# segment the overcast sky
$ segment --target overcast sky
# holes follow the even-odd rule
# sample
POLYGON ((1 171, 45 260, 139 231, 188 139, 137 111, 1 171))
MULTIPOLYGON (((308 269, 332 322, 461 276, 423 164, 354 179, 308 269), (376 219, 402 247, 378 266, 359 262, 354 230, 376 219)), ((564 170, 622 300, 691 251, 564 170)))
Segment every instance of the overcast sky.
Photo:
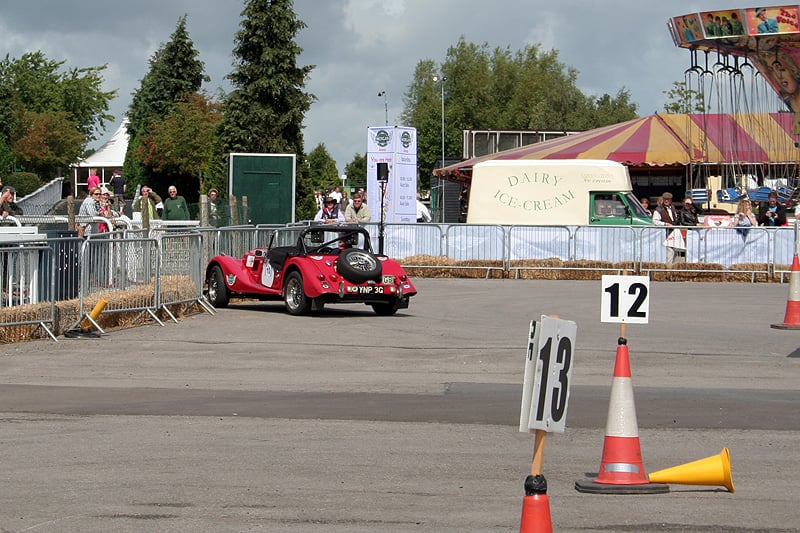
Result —
MULTIPOLYGON (((463 35, 468 42, 516 49, 539 42, 546 49, 558 49, 562 63, 579 70, 578 85, 586 93, 597 96, 627 87, 642 116, 663 110, 665 99, 662 92, 684 77, 684 71, 689 65, 689 51, 675 47, 666 26, 668 18, 698 11, 756 6, 752 2, 709 0, 702 1, 592 0, 507 0, 491 2, 468 0, 295 0, 295 10, 308 27, 296 37, 303 50, 299 65, 315 65, 307 90, 319 98, 304 119, 306 152, 324 142, 341 172, 354 154, 366 152, 366 127, 385 124, 384 98, 377 93, 386 90, 389 124, 395 124, 402 110, 403 97, 419 60, 430 59, 439 64, 444 60, 447 50, 463 35)), ((0 50, 16 58, 29 51, 41 50, 50 60, 65 60, 68 68, 109 64, 105 72, 106 90, 118 89, 118 96, 111 104, 111 111, 119 120, 130 104, 130 96, 148 69, 148 59, 159 46, 168 41, 181 15, 187 14, 187 29, 212 81, 205 86, 214 93, 218 88, 229 89, 224 77, 231 71, 233 40, 239 25, 244 0, 4 0, 0 9, 0 50)), ((112 124, 104 140, 117 128, 112 124)))

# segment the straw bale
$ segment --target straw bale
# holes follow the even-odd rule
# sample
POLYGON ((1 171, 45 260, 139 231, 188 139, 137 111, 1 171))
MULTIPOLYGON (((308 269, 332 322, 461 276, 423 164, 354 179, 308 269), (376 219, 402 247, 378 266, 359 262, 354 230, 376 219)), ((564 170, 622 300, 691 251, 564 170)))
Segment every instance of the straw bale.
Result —
MULTIPOLYGON (((84 299, 84 310, 90 312, 102 297, 115 307, 133 307, 153 294, 154 284, 135 286, 126 290, 112 290, 94 293, 84 299)), ((61 335, 76 324, 79 318, 80 299, 74 299, 55 302, 54 324, 48 326, 55 335, 61 335)), ((32 320, 49 315, 49 301, 35 304, 28 304, 0 309, 0 322, 32 320)), ((131 327, 141 324, 142 320, 146 320, 150 317, 137 311, 132 312, 104 312, 97 319, 98 324, 106 331, 131 327)), ((190 300, 197 294, 194 285, 187 276, 165 276, 162 280, 162 289, 168 285, 171 300, 190 300)), ((47 334, 40 327, 33 335, 34 325, 0 327, 0 344, 26 341, 36 338, 46 338, 47 334)), ((189 308, 185 305, 176 304, 168 307, 171 313, 177 318, 200 312, 197 308, 189 308)), ((167 319, 166 313, 159 311, 160 319, 167 319)))
POLYGON ((734 271, 728 274, 727 280, 733 282, 752 282, 752 281, 764 283, 779 281, 779 277, 775 280, 772 275, 768 273, 768 265, 765 263, 744 263, 740 264, 735 264, 730 266, 729 270, 734 271))
POLYGON ((643 262, 640 266, 640 273, 645 274, 649 274, 651 281, 668 281, 671 273, 665 271, 669 268, 667 264, 658 262, 643 262), (654 271, 649 271, 650 269, 654 269, 654 271))
POLYGON ((722 282, 726 280, 726 274, 723 272, 724 268, 722 265, 714 263, 677 263, 671 266, 674 271, 668 273, 667 281, 687 281, 710 282, 722 282))
POLYGON ((576 260, 572 261, 565 261, 563 265, 566 270, 562 270, 562 275, 560 279, 579 280, 600 280, 603 275, 616 273, 614 264, 608 261, 584 260, 576 260))
POLYGON ((443 267, 456 265, 456 261, 448 257, 427 255, 419 255, 409 257, 403 260, 402 264, 407 275, 411 277, 428 278, 447 278, 454 277, 452 274, 452 269, 442 268, 430 268, 433 267, 443 267), (419 266, 425 268, 414 268, 414 266, 419 266))
POLYGON ((512 276, 516 276, 515 268, 519 268, 519 279, 544 279, 555 280, 560 279, 563 262, 560 258, 549 258, 545 259, 528 259, 511 261, 510 265, 512 276))
POLYGON ((614 268, 619 270, 621 273, 625 272, 629 275, 639 275, 639 267, 638 263, 633 262, 629 261, 614 263, 614 268))
POLYGON ((462 278, 487 278, 487 269, 491 268, 488 272, 488 278, 493 279, 501 279, 505 277, 502 261, 484 260, 467 260, 458 262, 459 269, 455 269, 456 271, 455 276, 462 278), (462 267, 478 267, 476 268, 464 268, 462 267))

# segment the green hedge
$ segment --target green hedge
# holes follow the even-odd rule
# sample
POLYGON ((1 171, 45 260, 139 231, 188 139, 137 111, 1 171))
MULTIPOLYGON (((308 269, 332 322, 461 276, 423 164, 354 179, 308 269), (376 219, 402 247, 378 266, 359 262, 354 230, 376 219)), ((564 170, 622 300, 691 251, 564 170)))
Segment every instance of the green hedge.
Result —
POLYGON ((40 179, 36 174, 27 172, 15 172, 3 176, 3 185, 10 185, 14 187, 18 198, 24 197, 38 189, 41 185, 40 179))

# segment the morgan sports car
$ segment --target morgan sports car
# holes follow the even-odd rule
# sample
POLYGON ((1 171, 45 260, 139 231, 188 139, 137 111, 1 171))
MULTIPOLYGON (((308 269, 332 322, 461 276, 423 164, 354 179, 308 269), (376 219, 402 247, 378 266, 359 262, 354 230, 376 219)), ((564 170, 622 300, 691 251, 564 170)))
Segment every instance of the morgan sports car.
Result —
POLYGON ((415 295, 417 291, 399 263, 383 255, 372 253, 369 233, 365 228, 350 224, 302 224, 276 229, 272 234, 268 247, 251 249, 240 258, 220 254, 210 260, 206 270, 208 300, 216 307, 226 307, 231 297, 241 297, 265 300, 283 300, 288 314, 297 315, 322 310, 326 304, 341 303, 362 303, 371 306, 378 315, 388 316, 408 307, 410 297, 415 295))

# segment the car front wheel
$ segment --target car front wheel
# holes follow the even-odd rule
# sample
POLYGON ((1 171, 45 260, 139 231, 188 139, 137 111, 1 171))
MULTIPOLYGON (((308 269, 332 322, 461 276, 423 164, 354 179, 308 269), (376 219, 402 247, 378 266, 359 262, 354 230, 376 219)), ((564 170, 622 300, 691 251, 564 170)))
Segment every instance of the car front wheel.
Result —
POLYGON ((207 281, 208 289, 208 297, 211 304, 215 307, 222 308, 228 305, 230 297, 229 291, 225 285, 223 272, 220 267, 215 265, 209 273, 207 281))
POLYGON ((304 291, 302 276, 297 272, 292 272, 287 278, 284 289, 284 294, 285 306, 288 313, 292 315, 301 315, 305 314, 309 311, 310 301, 304 291))

